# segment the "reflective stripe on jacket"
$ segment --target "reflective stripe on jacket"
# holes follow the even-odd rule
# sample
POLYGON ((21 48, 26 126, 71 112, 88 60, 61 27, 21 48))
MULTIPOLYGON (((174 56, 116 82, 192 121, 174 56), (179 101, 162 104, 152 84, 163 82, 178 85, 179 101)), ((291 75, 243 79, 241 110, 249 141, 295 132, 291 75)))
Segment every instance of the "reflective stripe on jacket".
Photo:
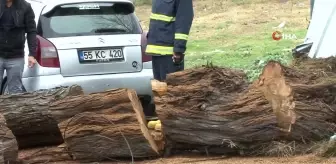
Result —
POLYGON ((175 52, 181 53, 185 53, 188 38, 194 15, 193 8, 192 0, 153 0, 152 9, 152 13, 150 17, 150 22, 147 41, 148 44, 146 50, 146 54, 157 55, 171 55, 175 52))

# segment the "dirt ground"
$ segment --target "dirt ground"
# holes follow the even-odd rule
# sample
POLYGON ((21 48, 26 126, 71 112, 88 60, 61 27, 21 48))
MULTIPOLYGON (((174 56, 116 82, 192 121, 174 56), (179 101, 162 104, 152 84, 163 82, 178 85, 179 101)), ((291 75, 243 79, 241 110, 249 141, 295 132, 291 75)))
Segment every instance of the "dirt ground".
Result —
MULTIPOLYGON (((204 157, 197 155, 184 155, 182 156, 178 156, 167 158, 162 158, 154 160, 140 161, 135 161, 134 164, 331 164, 336 163, 336 158, 331 158, 327 159, 319 158, 313 155, 300 156, 292 157, 284 158, 286 157, 253 157, 249 158, 235 157, 230 158, 225 156, 221 157, 204 157)), ((89 163, 92 164, 131 164, 131 161, 121 161, 117 162, 103 162, 89 163)), ((61 162, 59 163, 51 163, 54 164, 80 164, 73 162, 69 163, 61 162)))
POLYGON ((325 164, 336 163, 336 158, 330 159, 326 159, 318 158, 314 156, 310 155, 311 156, 302 156, 285 158, 267 157, 260 157, 246 158, 236 157, 232 158, 222 157, 211 157, 207 158, 201 157, 194 157, 190 156, 180 157, 175 157, 166 159, 152 160, 154 161, 139 162, 139 164, 193 164, 282 164, 286 163, 291 164, 314 164, 318 163, 321 164, 325 164))

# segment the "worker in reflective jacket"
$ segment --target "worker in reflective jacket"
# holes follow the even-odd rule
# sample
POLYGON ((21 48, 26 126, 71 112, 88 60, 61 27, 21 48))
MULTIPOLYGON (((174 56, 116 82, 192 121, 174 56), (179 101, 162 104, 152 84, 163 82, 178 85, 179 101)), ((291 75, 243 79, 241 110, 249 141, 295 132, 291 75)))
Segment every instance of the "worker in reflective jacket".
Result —
POLYGON ((152 7, 152 13, 150 17, 150 21, 149 30, 147 36, 147 40, 146 55, 152 55, 152 63, 153 69, 154 79, 161 81, 165 80, 167 74, 183 70, 184 68, 184 54, 186 50, 186 46, 188 38, 194 15, 193 8, 192 0, 153 0, 152 7))

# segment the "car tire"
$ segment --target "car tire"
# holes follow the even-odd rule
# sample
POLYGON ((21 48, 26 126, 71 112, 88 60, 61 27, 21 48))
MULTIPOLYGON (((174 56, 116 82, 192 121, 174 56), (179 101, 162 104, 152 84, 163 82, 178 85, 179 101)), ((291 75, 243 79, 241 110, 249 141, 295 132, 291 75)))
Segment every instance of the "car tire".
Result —
POLYGON ((151 97, 142 97, 141 99, 140 97, 141 104, 143 108, 144 115, 147 117, 154 117, 156 116, 155 109, 155 105, 152 100, 151 97))

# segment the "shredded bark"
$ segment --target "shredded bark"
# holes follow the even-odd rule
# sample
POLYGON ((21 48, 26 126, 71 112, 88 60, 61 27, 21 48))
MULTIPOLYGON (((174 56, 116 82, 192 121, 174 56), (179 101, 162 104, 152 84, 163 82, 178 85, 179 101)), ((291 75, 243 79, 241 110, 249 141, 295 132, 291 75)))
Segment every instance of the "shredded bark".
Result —
POLYGON ((246 76, 242 71, 225 68, 213 68, 205 67, 174 73, 168 76, 167 82, 168 86, 167 94, 163 96, 156 95, 157 112, 162 123, 165 136, 174 142, 172 144, 193 145, 192 149, 202 149, 208 153, 222 153, 234 152, 246 155, 263 155, 280 154, 287 151, 287 154, 305 153, 313 142, 322 140, 331 136, 336 127, 336 113, 335 109, 336 81, 334 69, 324 65, 332 65, 336 61, 333 57, 327 59, 311 60, 296 62, 292 67, 286 67, 275 61, 271 61, 266 65, 260 78, 252 84, 248 84, 246 76), (304 144, 305 149, 292 149, 294 142, 297 148, 304 144), (280 145, 289 149, 282 148, 283 151, 278 151, 280 145))
MULTIPOLYGON (((64 142, 61 147, 52 147, 39 150, 35 153, 31 153, 20 158, 25 162, 30 163, 49 162, 53 161, 57 162, 61 161, 70 160, 84 162, 98 162, 106 160, 112 160, 122 158, 134 161, 134 159, 155 157, 159 156, 163 146, 158 147, 159 140, 155 140, 146 127, 147 123, 144 116, 141 104, 135 91, 131 89, 115 89, 103 92, 84 95, 70 96, 60 99, 47 99, 45 104, 42 107, 35 103, 30 103, 30 108, 37 112, 30 110, 24 111, 28 114, 31 114, 31 119, 39 120, 40 117, 34 113, 43 111, 48 114, 49 118, 56 127, 53 127, 59 132, 59 136, 64 142)), ((40 134, 49 134, 50 127, 42 126, 34 129, 39 130, 40 134)), ((17 135, 30 130, 26 125, 19 128, 12 128, 17 130, 17 135)), ((18 121, 25 116, 19 115, 13 121, 18 121)), ((8 111, 13 111, 12 106, 8 106, 8 111)), ((36 136, 36 133, 31 134, 36 136)))

